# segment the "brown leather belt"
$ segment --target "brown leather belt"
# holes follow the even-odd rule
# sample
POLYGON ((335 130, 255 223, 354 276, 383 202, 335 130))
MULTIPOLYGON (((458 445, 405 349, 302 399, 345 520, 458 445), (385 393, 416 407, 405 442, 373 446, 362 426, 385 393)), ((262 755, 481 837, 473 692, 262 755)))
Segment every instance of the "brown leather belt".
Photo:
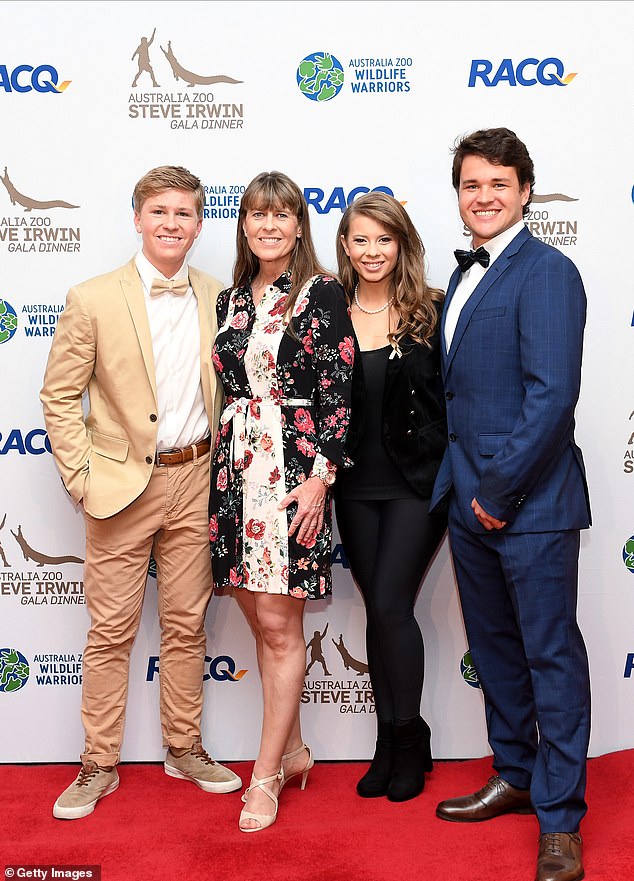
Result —
POLYGON ((160 466, 171 466, 183 464, 194 460, 194 449, 196 452, 196 458, 199 458, 209 452, 211 444, 209 438, 206 439, 196 444, 182 448, 165 451, 157 452, 155 456, 155 465, 160 466))

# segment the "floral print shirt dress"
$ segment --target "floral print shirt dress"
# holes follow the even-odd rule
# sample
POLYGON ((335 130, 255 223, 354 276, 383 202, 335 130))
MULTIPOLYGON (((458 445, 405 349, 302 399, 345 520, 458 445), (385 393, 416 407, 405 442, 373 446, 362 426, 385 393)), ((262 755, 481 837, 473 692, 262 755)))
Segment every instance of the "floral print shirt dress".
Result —
POLYGON ((218 593, 232 587, 318 600, 331 592, 331 555, 332 521, 331 498, 328 491, 323 527, 309 547, 297 543, 287 532, 298 507, 295 502, 285 510, 277 510, 280 501, 315 470, 322 470, 329 464, 345 466, 344 442, 349 422, 354 345, 353 330, 342 286, 333 278, 316 275, 304 285, 297 298, 290 327, 284 319, 284 306, 292 284, 288 272, 267 288, 258 306, 254 306, 250 287, 223 290, 217 300, 218 332, 213 350, 213 361, 226 397, 214 450, 210 504, 210 542, 215 586, 218 593))

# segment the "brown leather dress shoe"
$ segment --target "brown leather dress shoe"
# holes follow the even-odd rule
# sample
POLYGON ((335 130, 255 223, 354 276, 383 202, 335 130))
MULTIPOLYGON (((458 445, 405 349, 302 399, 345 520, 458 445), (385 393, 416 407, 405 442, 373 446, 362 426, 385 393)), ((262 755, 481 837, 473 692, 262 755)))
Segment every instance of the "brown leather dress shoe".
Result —
POLYGON ((498 776, 492 776, 484 787, 472 795, 445 800, 439 803, 436 809, 436 815, 441 819, 458 822, 477 822, 487 820, 504 814, 513 813, 527 814, 535 812, 531 803, 529 790, 519 790, 498 776))
POLYGON ((580 835, 576 833, 545 833, 540 835, 536 877, 536 881, 579 881, 584 878, 584 869, 582 863, 582 840, 580 835))

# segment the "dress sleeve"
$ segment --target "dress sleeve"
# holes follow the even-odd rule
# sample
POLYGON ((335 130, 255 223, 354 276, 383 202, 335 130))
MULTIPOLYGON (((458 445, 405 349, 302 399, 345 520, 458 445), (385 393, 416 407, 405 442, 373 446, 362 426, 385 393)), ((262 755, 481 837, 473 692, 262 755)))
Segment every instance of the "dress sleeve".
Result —
POLYGON ((216 302, 216 309, 217 325, 220 329, 224 324, 226 320, 230 298, 232 292, 232 288, 226 288, 218 294, 216 302))
POLYGON ((351 412, 351 397, 354 356, 354 333, 344 292, 340 284, 332 278, 319 277, 312 286, 310 292, 310 346, 316 381, 315 393, 317 428, 316 456, 311 475, 323 476, 324 470, 333 470, 332 466, 347 467, 350 463, 345 453, 344 448, 351 412))

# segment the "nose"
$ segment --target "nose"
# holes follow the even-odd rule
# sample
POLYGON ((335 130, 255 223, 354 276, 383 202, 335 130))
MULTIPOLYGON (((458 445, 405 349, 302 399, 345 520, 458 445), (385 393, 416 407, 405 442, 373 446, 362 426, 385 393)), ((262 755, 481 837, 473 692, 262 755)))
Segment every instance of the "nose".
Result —
POLYGON ((164 217, 163 222, 163 227, 170 229, 174 229, 178 227, 178 220, 177 216, 175 212, 167 212, 164 217))
POLYGON ((265 222, 265 227, 268 231, 276 228, 276 224, 275 215, 272 211, 268 211, 266 215, 265 222))
POLYGON ((486 204, 492 202, 495 198, 495 191, 491 187, 487 186, 482 186, 478 192, 478 202, 486 204))
POLYGON ((367 257, 373 257, 378 256, 380 252, 377 242, 375 242, 368 240, 365 250, 367 257))

